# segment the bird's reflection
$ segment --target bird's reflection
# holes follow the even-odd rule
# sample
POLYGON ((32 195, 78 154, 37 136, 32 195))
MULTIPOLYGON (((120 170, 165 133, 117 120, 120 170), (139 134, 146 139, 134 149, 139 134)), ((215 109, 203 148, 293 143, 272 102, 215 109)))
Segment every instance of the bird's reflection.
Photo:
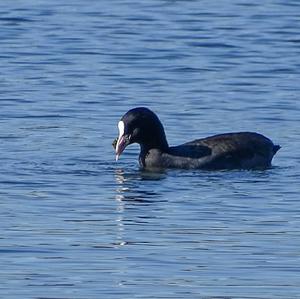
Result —
POLYGON ((129 201, 136 202, 149 203, 156 200, 160 197, 160 193, 157 191, 153 191, 151 184, 144 185, 141 181, 156 181, 161 180, 165 178, 165 173, 159 172, 149 172, 140 170, 136 171, 126 171, 123 169, 119 168, 115 170, 116 190, 115 200, 119 201, 129 201))
POLYGON ((165 174, 132 170, 125 170, 120 168, 115 170, 115 182, 116 180, 115 198, 117 202, 116 210, 117 214, 116 218, 117 230, 116 240, 114 244, 115 248, 119 248, 133 243, 127 240, 128 228, 128 222, 131 228, 133 224, 141 225, 147 223, 148 219, 154 217, 152 209, 145 209, 145 205, 151 205, 161 201, 161 192, 159 192, 160 188, 156 181, 161 180, 165 177, 165 174), (159 191, 152 191, 155 189, 159 191))

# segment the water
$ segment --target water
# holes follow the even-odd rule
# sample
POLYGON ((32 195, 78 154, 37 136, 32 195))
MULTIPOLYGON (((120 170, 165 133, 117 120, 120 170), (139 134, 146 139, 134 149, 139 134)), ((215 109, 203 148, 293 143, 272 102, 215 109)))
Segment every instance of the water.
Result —
POLYGON ((300 298, 300 202, 299 198, 300 136, 299 126, 300 112, 300 5, 299 1, 187 1, 105 1, 47 1, 37 0, 30 3, 25 1, 0 1, 0 41, 1 45, 0 92, 0 162, 0 215, 1 223, 0 240, 0 298, 83 298, 165 298, 300 298), (217 133, 248 130, 261 132, 283 147, 274 158, 274 167, 266 171, 222 171, 216 172, 171 170, 161 174, 153 174, 140 171, 137 164, 138 146, 130 146, 122 156, 119 163, 115 163, 111 143, 117 134, 117 121, 128 109, 141 105, 148 106, 158 113, 165 126, 169 142, 173 145, 217 133))

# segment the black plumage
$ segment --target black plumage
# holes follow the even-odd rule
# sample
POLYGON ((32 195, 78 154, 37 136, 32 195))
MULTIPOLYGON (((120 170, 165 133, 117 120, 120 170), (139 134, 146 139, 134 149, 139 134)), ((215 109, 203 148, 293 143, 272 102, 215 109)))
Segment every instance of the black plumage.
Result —
POLYGON ((272 159, 281 146, 274 145, 272 141, 266 137, 260 134, 251 132, 242 132, 221 134, 188 142, 178 146, 169 147, 163 126, 156 114, 147 108, 139 107, 130 110, 122 117, 119 123, 119 137, 115 144, 117 159, 128 145, 134 143, 140 144, 141 150, 139 158, 139 162, 142 167, 147 169, 168 168, 195 169, 205 169, 209 170, 226 169, 264 169, 270 167, 272 159))

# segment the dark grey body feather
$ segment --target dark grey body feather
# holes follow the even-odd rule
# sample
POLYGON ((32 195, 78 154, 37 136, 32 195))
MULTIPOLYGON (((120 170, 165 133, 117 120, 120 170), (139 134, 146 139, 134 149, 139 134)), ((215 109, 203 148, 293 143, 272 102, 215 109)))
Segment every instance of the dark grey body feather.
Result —
POLYGON ((166 137, 163 126, 155 113, 148 109, 143 107, 139 107, 129 110, 121 119, 122 127, 124 123, 124 132, 116 144, 116 150, 117 154, 121 153, 127 145, 134 143, 140 144, 141 150, 139 160, 141 167, 149 169, 175 168, 188 169, 205 169, 209 170, 224 169, 262 169, 270 167, 273 156, 279 150, 280 146, 274 145, 272 141, 259 133, 247 132, 229 133, 216 135, 209 137, 188 142, 178 146, 169 147, 166 137))
POLYGON ((241 169, 266 168, 271 166, 271 162, 274 155, 280 147, 274 145, 271 140, 258 133, 246 132, 240 132, 238 133, 230 133, 217 135, 206 138, 195 140, 178 146, 170 147, 167 152, 163 152, 157 149, 151 149, 145 153, 141 152, 140 159, 140 163, 142 167, 151 168, 171 168, 194 169, 205 169, 209 170, 224 169, 241 169))

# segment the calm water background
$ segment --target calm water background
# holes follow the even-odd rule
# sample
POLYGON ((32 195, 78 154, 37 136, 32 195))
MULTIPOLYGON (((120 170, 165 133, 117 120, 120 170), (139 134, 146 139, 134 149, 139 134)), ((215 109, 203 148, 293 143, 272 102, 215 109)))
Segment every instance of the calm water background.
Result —
POLYGON ((4 1, 0 1, 0 145, 1 149, 0 166, 0 298, 127 298, 300 298, 300 150, 300 4, 299 0, 171 1, 156 0, 142 1, 103 0, 99 1, 4 1), (140 171, 137 164, 138 146, 131 146, 116 164, 111 143, 117 132, 117 121, 128 109, 140 105, 148 106, 158 113, 166 128, 169 143, 173 145, 217 133, 248 130, 261 132, 283 146, 274 159, 274 167, 266 171, 169 171, 163 174, 151 174, 140 171))

